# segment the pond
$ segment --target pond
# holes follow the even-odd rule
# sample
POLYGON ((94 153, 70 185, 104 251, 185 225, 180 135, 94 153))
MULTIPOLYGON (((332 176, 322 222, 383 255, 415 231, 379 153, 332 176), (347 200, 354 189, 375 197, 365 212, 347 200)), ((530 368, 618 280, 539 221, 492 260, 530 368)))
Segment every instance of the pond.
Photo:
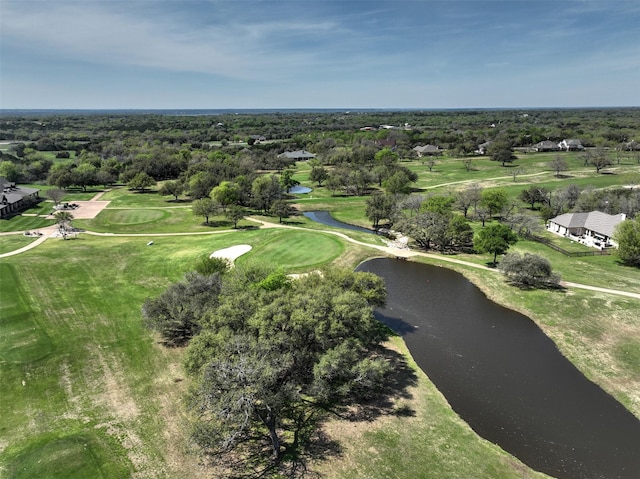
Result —
POLYGON ((640 422, 617 401, 583 376, 558 350, 555 345, 529 318, 492 302, 473 284, 457 272, 438 267, 392 259, 375 259, 362 264, 357 270, 373 272, 385 279, 388 292, 388 306, 376 312, 377 317, 402 336, 415 360, 446 398, 453 408, 479 435, 499 445, 531 467, 558 478, 584 479, 595 478, 640 478, 640 422))
POLYGON ((346 223, 341 222, 334 219, 328 211, 312 211, 303 213, 305 217, 309 218, 313 221, 329 226, 367 233, 375 234, 377 233, 373 230, 346 223))
POLYGON ((313 189, 308 187, 297 185, 289 189, 288 193, 291 194, 307 194, 314 190, 311 190, 313 189))

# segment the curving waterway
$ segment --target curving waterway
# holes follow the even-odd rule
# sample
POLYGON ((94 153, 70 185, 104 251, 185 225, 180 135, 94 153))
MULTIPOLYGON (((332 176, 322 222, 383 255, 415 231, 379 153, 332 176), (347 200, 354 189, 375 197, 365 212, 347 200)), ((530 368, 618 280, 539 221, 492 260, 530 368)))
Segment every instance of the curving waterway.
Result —
POLYGON ((390 259, 375 259, 362 264, 357 270, 373 272, 385 279, 388 293, 387 307, 377 311, 377 317, 402 336, 415 360, 444 395, 455 411, 481 436, 499 445, 534 469, 562 479, 640 479, 640 422, 617 401, 583 376, 558 350, 553 342, 527 317, 494 303, 461 274, 447 269, 412 262, 390 259))
POLYGON ((373 230, 350 224, 341 222, 334 219, 328 211, 311 211, 303 213, 304 216, 316 222, 329 226, 334 227, 367 233, 375 234, 375 231, 373 230))

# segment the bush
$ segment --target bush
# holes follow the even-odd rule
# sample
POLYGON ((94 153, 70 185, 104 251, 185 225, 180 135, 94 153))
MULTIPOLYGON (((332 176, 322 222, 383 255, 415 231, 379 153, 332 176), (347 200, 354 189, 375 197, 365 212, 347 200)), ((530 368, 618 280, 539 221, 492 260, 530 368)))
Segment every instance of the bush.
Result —
POLYGON ((523 255, 516 253, 509 253, 504 256, 498 267, 512 283, 524 287, 535 287, 558 288, 561 279, 559 274, 553 272, 551 265, 547 259, 539 255, 526 253, 523 255))

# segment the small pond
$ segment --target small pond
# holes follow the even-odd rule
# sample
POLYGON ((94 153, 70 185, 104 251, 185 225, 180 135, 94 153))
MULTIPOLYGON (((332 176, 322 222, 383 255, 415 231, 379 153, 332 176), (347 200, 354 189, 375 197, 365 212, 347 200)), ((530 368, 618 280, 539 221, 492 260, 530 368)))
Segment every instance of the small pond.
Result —
POLYGON ((328 226, 363 232, 365 233, 376 234, 374 230, 365 228, 358 226, 345 223, 335 220, 328 211, 312 211, 303 213, 305 217, 306 217, 314 221, 328 226))
POLYGON ((376 312, 378 318, 402 336, 416 362, 427 374, 455 410, 479 435, 499 445, 531 467, 560 479, 640 478, 640 422, 617 401, 583 376, 558 350, 555 345, 529 318, 492 302, 473 284, 457 272, 414 262, 390 259, 375 259, 362 264, 357 270, 373 272, 385 279, 388 292, 388 306, 376 312))
POLYGON ((290 188, 288 193, 291 194, 307 194, 314 190, 311 190, 313 189, 308 187, 297 185, 291 188, 290 188))

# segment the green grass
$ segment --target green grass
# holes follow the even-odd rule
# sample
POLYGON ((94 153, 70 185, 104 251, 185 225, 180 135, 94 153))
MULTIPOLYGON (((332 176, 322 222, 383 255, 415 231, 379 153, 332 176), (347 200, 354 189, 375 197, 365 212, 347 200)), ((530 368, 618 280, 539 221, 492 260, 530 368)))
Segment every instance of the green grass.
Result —
POLYGON ((15 267, 7 263, 0 263, 0 324, 2 332, 0 336, 0 360, 10 363, 27 364, 41 359, 49 355, 54 349, 48 334, 40 327, 39 320, 43 314, 30 304, 15 267))
POLYGON ((130 190, 123 186, 119 186, 113 188, 105 193, 100 199, 111 202, 109 208, 125 207, 129 208, 134 207, 169 207, 186 206, 190 207, 191 201, 182 197, 176 203, 173 196, 160 196, 155 188, 144 192, 130 190))
MULTIPOLYGON (((288 272, 307 270, 331 262, 341 254, 345 248, 344 244, 336 236, 303 231, 284 231, 280 230, 276 233, 271 233, 268 238, 256 244, 250 255, 246 255, 246 258, 258 258, 268 264, 277 265, 283 268, 288 272)), ((246 261, 243 256, 238 262, 246 261)))
POLYGON ((8 253, 9 252, 14 251, 28 245, 38 238, 32 237, 27 237, 20 234, 12 234, 10 235, 0 235, 0 254, 8 253))
MULTIPOLYGON (((190 206, 181 208, 158 208, 104 209, 96 218, 88 220, 74 220, 73 225, 78 228, 96 232, 124 234, 165 233, 183 233, 210 232, 220 230, 229 230, 233 228, 233 224, 221 215, 209 217, 209 224, 204 223, 204 217, 193 217, 190 206)), ((255 224, 247 220, 243 220, 238 223, 238 228, 245 228, 255 224)))
POLYGON ((6 219, 0 219, 0 232, 25 231, 29 231, 36 230, 55 224, 55 220, 49 220, 45 218, 30 216, 23 216, 19 215, 6 219))
POLYGON ((109 450, 103 439, 94 434, 92 435, 84 434, 55 438, 46 437, 42 439, 40 444, 36 444, 20 454, 10 459, 6 469, 7 476, 16 479, 48 478, 53 479, 74 479, 125 477, 129 475, 127 464, 119 464, 117 459, 108 454, 109 450))

